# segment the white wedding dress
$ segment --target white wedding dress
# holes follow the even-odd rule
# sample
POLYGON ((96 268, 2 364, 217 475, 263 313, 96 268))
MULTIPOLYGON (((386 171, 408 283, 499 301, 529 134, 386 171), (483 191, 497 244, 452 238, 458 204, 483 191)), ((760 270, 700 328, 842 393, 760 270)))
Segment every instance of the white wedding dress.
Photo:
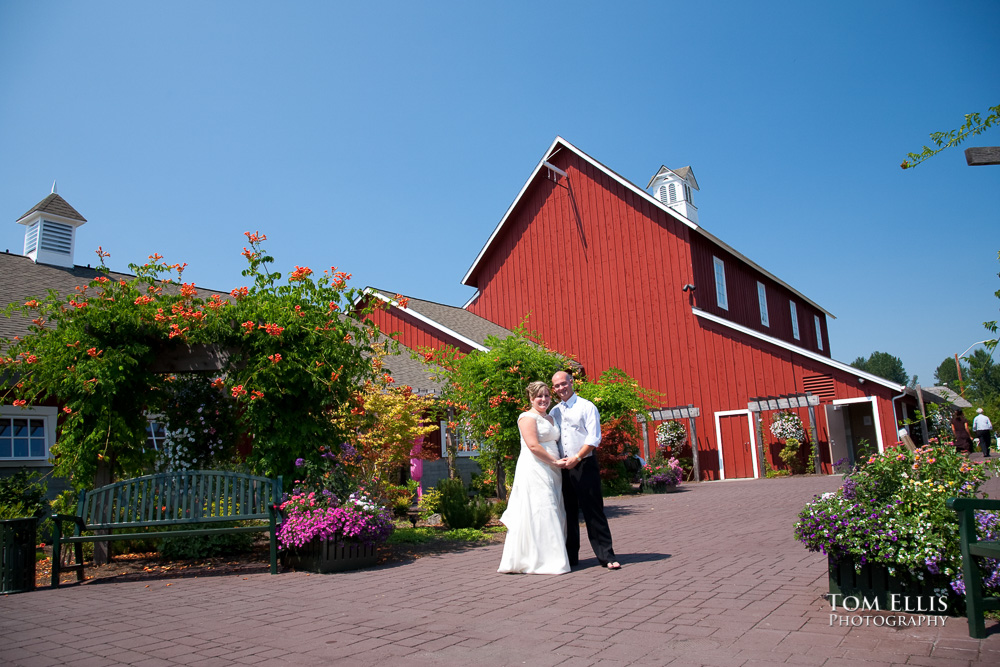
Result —
MULTIPOLYGON (((561 471, 539 459, 529 450, 522 436, 520 452, 507 508, 500 519, 508 528, 499 573, 560 574, 570 571, 565 543, 566 535, 566 521, 563 503, 561 471)), ((533 412, 525 412, 519 418, 529 415, 536 420, 539 443, 556 458, 560 458, 558 447, 559 429, 545 418, 533 412)))

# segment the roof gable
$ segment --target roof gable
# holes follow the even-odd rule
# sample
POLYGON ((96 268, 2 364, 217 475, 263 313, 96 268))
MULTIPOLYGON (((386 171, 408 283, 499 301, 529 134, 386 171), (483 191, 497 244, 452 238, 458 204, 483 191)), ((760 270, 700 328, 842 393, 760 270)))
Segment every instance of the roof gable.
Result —
MULTIPOLYGON (((529 187, 546 167, 550 158, 559 151, 564 149, 570 151, 602 173, 684 225, 700 234, 741 261, 788 290, 801 299, 826 315, 835 319, 834 315, 798 290, 754 262, 695 223, 674 211, 655 197, 582 151, 561 137, 557 136, 535 168, 493 231, 462 280, 462 284, 478 288, 473 279, 480 264, 492 248, 500 233, 517 208, 529 187)), ((689 172, 693 179, 693 173, 689 167, 685 167, 689 172)))

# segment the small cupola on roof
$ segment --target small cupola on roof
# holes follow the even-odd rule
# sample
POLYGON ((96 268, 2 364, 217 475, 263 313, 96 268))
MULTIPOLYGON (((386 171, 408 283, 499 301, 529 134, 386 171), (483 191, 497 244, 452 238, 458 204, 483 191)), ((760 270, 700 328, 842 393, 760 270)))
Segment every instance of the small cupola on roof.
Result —
POLYGON ((36 263, 49 264, 69 268, 74 267, 75 233, 78 227, 86 223, 86 219, 57 194, 55 182, 50 194, 17 220, 18 224, 25 225, 24 255, 30 258, 36 263))
POLYGON ((687 166, 674 170, 662 166, 652 178, 647 186, 648 190, 662 203, 694 223, 698 224, 698 216, 697 207, 693 204, 692 189, 700 190, 691 167, 687 166))

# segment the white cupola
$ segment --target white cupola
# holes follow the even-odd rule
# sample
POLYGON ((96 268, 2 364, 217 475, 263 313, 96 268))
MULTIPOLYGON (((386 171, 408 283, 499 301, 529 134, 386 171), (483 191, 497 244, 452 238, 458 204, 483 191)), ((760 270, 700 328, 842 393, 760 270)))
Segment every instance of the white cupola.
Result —
POLYGON ((700 190, 690 165, 674 170, 662 166, 647 185, 647 190, 662 203, 694 223, 698 224, 698 215, 697 208, 693 202, 692 190, 700 190))
POLYGON ((51 194, 44 199, 17 220, 18 224, 25 225, 24 255, 30 258, 36 263, 49 264, 69 268, 74 268, 75 233, 77 228, 88 221, 56 193, 56 183, 53 183, 51 194))

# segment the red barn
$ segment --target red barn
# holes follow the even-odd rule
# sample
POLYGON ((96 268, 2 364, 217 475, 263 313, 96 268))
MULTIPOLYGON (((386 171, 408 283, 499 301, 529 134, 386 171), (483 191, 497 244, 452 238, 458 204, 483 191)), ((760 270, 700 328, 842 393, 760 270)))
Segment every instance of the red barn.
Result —
MULTIPOLYGON (((664 393, 664 406, 695 406, 701 413, 695 423, 701 479, 748 478, 763 474, 762 451, 777 466, 775 442, 768 430, 770 412, 763 412, 763 430, 756 429, 748 406, 755 398, 811 395, 822 401, 815 410, 819 450, 824 472, 832 472, 831 463, 854 454, 862 439, 881 450, 896 441, 898 415, 903 409, 905 387, 831 359, 826 309, 700 227, 691 191, 699 189, 691 169, 660 169, 647 186, 654 194, 628 181, 561 138, 555 138, 461 281, 478 290, 464 308, 503 327, 514 328, 530 312, 529 327, 538 331, 552 348, 574 355, 592 379, 611 366, 621 368, 644 386, 664 393)), ((808 409, 795 410, 808 427, 808 409)))

